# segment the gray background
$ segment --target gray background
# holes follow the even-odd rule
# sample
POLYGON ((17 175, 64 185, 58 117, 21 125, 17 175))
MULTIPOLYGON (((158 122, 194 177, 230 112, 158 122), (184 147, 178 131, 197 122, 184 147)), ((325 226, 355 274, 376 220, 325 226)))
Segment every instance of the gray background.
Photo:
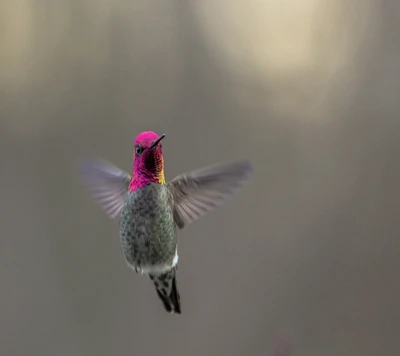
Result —
POLYGON ((399 240, 400 64, 400 5, 398 1, 359 0, 237 1, 33 0, 17 1, 0 1, 0 157, 1 161, 0 242, 0 355, 278 355, 278 345, 289 344, 293 356, 398 355, 400 324, 399 240), (101 156, 130 171, 134 137, 145 129, 167 134, 164 144, 167 180, 180 173, 222 160, 245 157, 252 158, 256 171, 252 184, 219 210, 181 231, 179 283, 183 306, 181 317, 165 313, 150 282, 127 269, 122 255, 116 225, 96 206, 82 185, 75 165, 80 156, 101 156))

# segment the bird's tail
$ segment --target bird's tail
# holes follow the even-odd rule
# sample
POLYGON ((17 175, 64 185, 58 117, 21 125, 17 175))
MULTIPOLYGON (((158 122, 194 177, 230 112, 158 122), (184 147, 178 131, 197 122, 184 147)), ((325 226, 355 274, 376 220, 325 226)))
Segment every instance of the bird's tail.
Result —
POLYGON ((181 314, 181 308, 180 297, 177 286, 176 277, 176 268, 174 267, 169 271, 163 274, 159 275, 148 275, 153 282, 156 288, 157 293, 163 304, 167 312, 181 314))

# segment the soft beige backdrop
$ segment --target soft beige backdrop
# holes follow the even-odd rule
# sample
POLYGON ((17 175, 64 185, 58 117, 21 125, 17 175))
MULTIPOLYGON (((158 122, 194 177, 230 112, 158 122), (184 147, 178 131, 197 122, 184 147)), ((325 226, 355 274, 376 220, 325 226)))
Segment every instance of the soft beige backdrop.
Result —
POLYGON ((400 159, 400 3, 395 0, 257 0, 112 0, 3 0, 0 4, 0 157, 1 161, 0 242, 0 355, 76 356, 107 355, 273 355, 277 344, 289 342, 293 356, 350 356, 397 355, 400 351, 400 221, 400 159), (134 274, 124 265, 116 225, 96 206, 82 186, 75 165, 80 156, 102 156, 127 170, 131 168, 133 137, 145 129, 168 134, 164 144, 167 179, 179 173, 225 159, 250 157, 257 170, 251 185, 215 213, 181 231, 179 283, 184 315, 174 317, 165 313, 149 281, 134 274))

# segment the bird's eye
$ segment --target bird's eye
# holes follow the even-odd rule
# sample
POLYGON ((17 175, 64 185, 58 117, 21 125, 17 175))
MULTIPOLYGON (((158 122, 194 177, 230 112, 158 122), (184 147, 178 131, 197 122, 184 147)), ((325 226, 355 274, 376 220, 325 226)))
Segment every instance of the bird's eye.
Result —
POLYGON ((136 155, 140 155, 143 151, 144 150, 142 146, 138 145, 137 145, 135 149, 136 155))

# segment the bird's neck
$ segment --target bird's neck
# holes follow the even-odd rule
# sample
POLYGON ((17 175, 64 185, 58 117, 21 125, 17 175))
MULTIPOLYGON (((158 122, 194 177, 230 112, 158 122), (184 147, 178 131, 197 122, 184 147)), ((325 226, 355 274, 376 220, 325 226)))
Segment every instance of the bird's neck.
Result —
POLYGON ((157 172, 143 171, 139 171, 137 173, 134 169, 133 176, 129 185, 129 191, 131 192, 144 187, 152 183, 161 184, 165 184, 164 170, 162 169, 161 171, 157 172))

